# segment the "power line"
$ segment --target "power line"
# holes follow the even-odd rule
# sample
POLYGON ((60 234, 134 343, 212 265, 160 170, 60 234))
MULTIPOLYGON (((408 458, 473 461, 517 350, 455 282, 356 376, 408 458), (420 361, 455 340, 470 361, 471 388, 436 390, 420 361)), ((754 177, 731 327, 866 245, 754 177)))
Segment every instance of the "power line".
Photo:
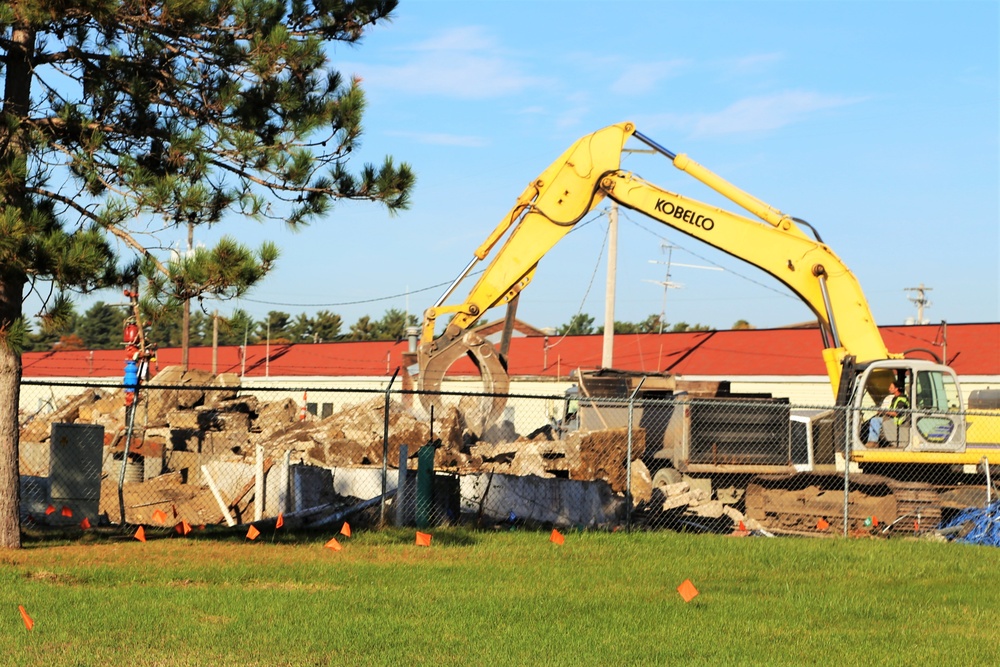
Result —
MULTIPOLYGON (((692 255, 697 258, 723 270, 728 273, 787 298, 792 299, 797 298, 787 292, 777 289, 772 286, 749 277, 731 269, 723 267, 716 262, 695 252, 684 246, 677 244, 673 244, 673 247, 684 251, 692 255)), ((623 216, 635 226, 659 239, 664 243, 670 243, 670 240, 645 226, 639 222, 631 218, 627 214, 623 216)))
MULTIPOLYGON (((413 294, 417 294, 445 287, 451 284, 449 281, 392 295, 359 300, 329 303, 302 303, 270 301, 241 297, 240 300, 258 304, 276 306, 293 307, 316 308, 334 307, 360 305, 396 299, 413 294)), ((579 230, 600 218, 600 214, 596 214, 592 218, 578 222, 568 233, 573 233, 579 230)), ((479 275, 486 270, 484 269, 470 274, 470 276, 479 275)))
POLYGON ((438 284, 393 295, 360 300, 330 303, 302 303, 280 302, 253 299, 242 296, 241 300, 264 305, 296 307, 334 307, 366 304, 395 299, 406 296, 411 294, 415 294, 441 288, 450 284, 449 282, 444 282, 438 284))

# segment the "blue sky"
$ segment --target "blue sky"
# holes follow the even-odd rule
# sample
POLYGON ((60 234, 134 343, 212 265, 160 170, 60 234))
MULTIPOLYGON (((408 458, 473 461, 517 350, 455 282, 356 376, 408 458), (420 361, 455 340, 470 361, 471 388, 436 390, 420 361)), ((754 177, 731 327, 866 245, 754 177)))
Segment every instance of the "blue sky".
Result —
MULTIPOLYGON (((259 317, 274 309, 296 314, 326 309, 341 314, 347 327, 364 314, 377 319, 390 307, 418 314, 434 303, 529 182, 581 136, 626 119, 670 151, 684 153, 769 204, 810 223, 859 278, 879 324, 900 324, 917 314, 906 288, 926 285, 931 303, 924 316, 932 322, 1000 321, 1000 168, 998 87, 1000 6, 997 2, 527 2, 402 0, 392 22, 378 25, 355 47, 340 46, 330 55, 337 70, 362 77, 368 100, 361 160, 379 163, 386 154, 412 165, 418 178, 410 210, 392 218, 378 206, 344 203, 298 234, 273 226, 220 225, 251 245, 270 237, 284 250, 278 269, 246 299, 219 305, 224 314, 236 304, 259 317)), ((811 320, 811 312, 770 276, 634 212, 621 212, 615 320, 640 321, 664 308, 665 244, 674 245, 670 281, 684 285, 666 294, 666 320, 727 328, 740 318, 764 328, 811 320), (722 266, 723 272, 678 266, 722 266)), ((538 327, 558 327, 582 311, 603 322, 607 219, 602 206, 542 260, 534 281, 522 294, 518 317, 538 327)), ((626 155, 623 167, 666 189, 716 205, 724 203, 661 157, 626 155)), ((448 303, 467 294, 469 282, 448 303)))

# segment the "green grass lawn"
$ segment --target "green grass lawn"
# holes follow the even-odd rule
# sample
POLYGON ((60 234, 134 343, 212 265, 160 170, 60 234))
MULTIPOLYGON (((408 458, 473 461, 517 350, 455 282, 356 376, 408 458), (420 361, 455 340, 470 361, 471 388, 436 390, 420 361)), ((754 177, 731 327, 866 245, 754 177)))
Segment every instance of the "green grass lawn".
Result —
POLYGON ((987 665, 1000 663, 997 614, 1000 592, 995 580, 1000 552, 994 548, 904 540, 776 539, 666 533, 569 533, 563 546, 550 543, 546 533, 434 530, 431 548, 415 547, 413 530, 355 534, 338 553, 322 546, 332 535, 262 535, 256 542, 214 534, 148 540, 93 538, 83 542, 29 542, 25 549, 0 554, 0 665, 521 665, 812 664, 987 665), (687 578, 701 594, 686 604, 676 590, 687 578), (17 607, 23 605, 36 623, 28 632, 17 607))

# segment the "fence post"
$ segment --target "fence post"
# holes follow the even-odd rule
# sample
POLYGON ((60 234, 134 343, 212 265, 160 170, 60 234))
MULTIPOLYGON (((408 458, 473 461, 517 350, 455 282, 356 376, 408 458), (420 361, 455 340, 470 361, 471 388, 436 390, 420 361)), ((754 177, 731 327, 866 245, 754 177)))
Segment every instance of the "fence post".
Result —
POLYGON ((429 444, 419 447, 418 452, 418 463, 416 479, 415 520, 417 528, 425 529, 430 525, 433 499, 434 468, 436 448, 429 444))
POLYGON ((634 404, 635 398, 646 378, 644 375, 629 398, 628 411, 627 455, 626 460, 626 528, 627 532, 631 532, 632 522, 632 493, 631 489, 632 473, 633 429, 633 422, 634 404))
POLYGON ((387 462, 389 447, 389 425, 390 391, 391 387, 400 370, 400 366, 397 366, 385 390, 384 409, 384 425, 381 486, 380 517, 380 527, 384 527, 385 523, 385 511, 387 488, 387 462))
POLYGON ((399 450, 399 461, 397 482, 395 522, 396 527, 403 526, 405 521, 405 490, 407 474, 408 449, 408 445, 400 445, 399 450))
POLYGON ((843 523, 843 535, 846 539, 848 535, 849 515, 850 466, 851 442, 851 408, 845 405, 843 417, 845 422, 844 429, 844 457, 845 461, 844 480, 843 523))

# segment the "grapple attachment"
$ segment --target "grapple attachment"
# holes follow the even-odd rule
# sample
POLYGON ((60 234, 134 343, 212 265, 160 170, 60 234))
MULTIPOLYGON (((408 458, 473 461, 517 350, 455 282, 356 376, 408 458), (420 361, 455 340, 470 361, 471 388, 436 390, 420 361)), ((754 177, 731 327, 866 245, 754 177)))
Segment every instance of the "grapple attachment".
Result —
POLYGON ((445 374, 455 361, 467 354, 477 366, 482 377, 484 395, 479 402, 479 415, 465 414, 467 424, 479 428, 479 434, 498 420, 503 413, 509 390, 509 378, 505 365, 498 352, 490 342, 473 332, 468 331, 449 341, 445 336, 418 347, 418 362, 419 366, 418 389, 422 392, 419 400, 428 411, 433 405, 437 410, 442 407, 440 391, 445 374))

